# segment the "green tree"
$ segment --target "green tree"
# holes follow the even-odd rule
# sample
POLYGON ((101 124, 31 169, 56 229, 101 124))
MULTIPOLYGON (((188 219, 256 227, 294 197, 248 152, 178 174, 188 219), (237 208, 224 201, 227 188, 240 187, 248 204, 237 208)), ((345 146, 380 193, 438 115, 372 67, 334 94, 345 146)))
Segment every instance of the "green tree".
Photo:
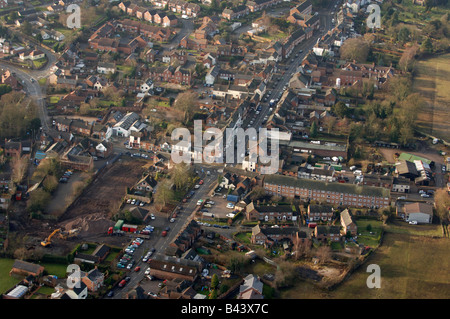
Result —
POLYGON ((427 53, 432 53, 433 51, 433 45, 431 39, 427 37, 422 44, 420 48, 422 52, 427 53))
POLYGON ((317 137, 318 133, 318 130, 317 125, 315 121, 313 121, 312 125, 311 123, 310 132, 310 137, 313 138, 317 137))
POLYGON ((333 105, 331 109, 334 114, 339 117, 342 118, 346 117, 349 113, 349 112, 348 108, 344 102, 340 101, 333 105))
POLYGON ((404 44, 409 41, 411 33, 408 28, 404 27, 403 27, 398 31, 397 36, 397 40, 402 44, 404 44))
POLYGON ((211 291, 209 295, 209 299, 217 299, 218 293, 216 289, 215 289, 211 291))
POLYGON ((219 283, 219 279, 217 275, 218 274, 213 274, 211 278, 211 289, 216 289, 218 287, 219 283))
POLYGON ((30 212, 36 212, 44 210, 51 198, 51 196, 48 192, 41 188, 38 188, 30 193, 30 197, 27 203, 27 210, 30 212))

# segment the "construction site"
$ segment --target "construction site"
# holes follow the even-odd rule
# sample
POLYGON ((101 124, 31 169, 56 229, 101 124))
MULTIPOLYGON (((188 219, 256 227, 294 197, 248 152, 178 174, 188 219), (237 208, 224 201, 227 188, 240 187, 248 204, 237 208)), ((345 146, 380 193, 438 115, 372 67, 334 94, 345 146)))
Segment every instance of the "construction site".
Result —
MULTIPOLYGON (((11 224, 17 247, 26 247, 27 251, 34 250, 54 255, 64 255, 71 251, 76 244, 84 242, 100 242, 117 246, 122 246, 123 237, 108 235, 108 229, 116 223, 110 218, 120 210, 127 188, 133 186, 142 176, 145 170, 145 162, 122 157, 118 160, 98 172, 81 193, 58 218, 43 220, 30 219, 28 214, 19 212, 13 216, 11 224)), ((65 200, 58 198, 53 198, 52 200, 65 200)), ((10 243, 11 249, 16 245, 10 243)))

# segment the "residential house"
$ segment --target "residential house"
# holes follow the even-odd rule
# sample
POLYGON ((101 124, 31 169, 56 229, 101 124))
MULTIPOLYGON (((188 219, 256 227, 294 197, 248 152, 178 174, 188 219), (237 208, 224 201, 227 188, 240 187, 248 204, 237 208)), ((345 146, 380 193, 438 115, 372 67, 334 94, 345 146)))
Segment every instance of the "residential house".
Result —
POLYGON ((96 156, 103 158, 107 158, 111 155, 113 154, 113 144, 104 140, 102 142, 98 143, 99 144, 95 147, 96 151, 96 156))
POLYGON ((177 278, 194 282, 198 277, 202 268, 202 263, 193 261, 160 254, 156 253, 149 261, 150 275, 156 278, 167 280, 171 280, 177 278))
POLYGON ((246 219, 253 221, 257 220, 270 221, 275 221, 292 220, 293 214, 292 207, 289 205, 281 205, 275 206, 269 205, 265 206, 257 205, 253 202, 246 206, 246 219))
POLYGON ((28 50, 30 51, 26 51, 19 54, 19 59, 24 60, 29 60, 34 61, 36 60, 45 58, 45 53, 39 50, 28 50))
POLYGON ((114 73, 116 70, 116 68, 114 64, 113 63, 101 62, 97 64, 97 72, 103 74, 114 73))
POLYGON ((319 225, 315 227, 314 232, 314 236, 319 242, 323 242, 327 243, 328 241, 335 242, 339 242, 341 239, 340 231, 340 227, 338 226, 331 226, 319 225))
POLYGON ((103 285, 104 281, 105 278, 103 273, 98 270, 96 266, 95 268, 86 273, 87 272, 82 272, 81 275, 81 280, 86 286, 89 292, 95 292, 99 290, 103 285))
POLYGON ((356 207, 368 207, 377 208, 389 206, 390 202, 390 190, 378 187, 354 185, 355 184, 330 183, 321 181, 302 179, 277 174, 275 175, 269 175, 265 176, 263 181, 267 194, 302 200, 313 200, 330 204, 331 205, 341 205, 356 207))
POLYGON ((137 190, 141 190, 149 192, 153 192, 155 189, 157 185, 157 181, 150 175, 145 175, 135 186, 135 187, 137 190))
POLYGON ((411 184, 409 179, 400 176, 398 177, 394 177, 393 179, 392 188, 392 192, 409 193, 410 191, 410 184, 411 184))
POLYGON ((252 227, 251 243, 259 245, 270 246, 284 242, 296 242, 299 234, 299 227, 262 227, 259 225, 252 227))
POLYGON ((357 233, 357 226, 354 222, 352 218, 348 209, 346 209, 340 213, 340 219, 341 225, 343 228, 344 235, 349 233, 353 236, 355 236, 357 233))
POLYGON ((411 203, 406 203, 399 209, 397 206, 397 216, 401 217, 407 222, 415 221, 422 224, 431 224, 433 217, 433 207, 430 203, 416 202, 411 203))
POLYGON ((239 293, 237 299, 263 299, 263 284, 256 275, 250 274, 244 278, 244 282, 239 288, 239 293))
POLYGON ((249 9, 246 5, 241 5, 230 8, 228 8, 224 9, 222 13, 222 17, 228 20, 232 20, 240 18, 249 14, 250 10, 249 9))
POLYGON ((311 222, 316 221, 324 221, 331 222, 333 217, 334 217, 334 210, 333 206, 327 205, 317 205, 309 204, 307 212, 308 216, 308 220, 311 222))

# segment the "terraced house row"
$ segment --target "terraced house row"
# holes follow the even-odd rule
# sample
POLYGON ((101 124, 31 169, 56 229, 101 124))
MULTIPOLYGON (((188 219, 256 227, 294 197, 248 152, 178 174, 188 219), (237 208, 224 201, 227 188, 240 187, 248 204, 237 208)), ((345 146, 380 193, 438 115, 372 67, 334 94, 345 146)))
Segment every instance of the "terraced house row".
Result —
POLYGON ((264 178, 264 187, 267 193, 271 195, 276 195, 305 201, 310 200, 328 203, 334 205, 355 207, 378 208, 390 206, 390 190, 386 188, 369 186, 363 186, 351 184, 331 183, 312 180, 298 179, 294 177, 279 175, 269 175, 264 178))

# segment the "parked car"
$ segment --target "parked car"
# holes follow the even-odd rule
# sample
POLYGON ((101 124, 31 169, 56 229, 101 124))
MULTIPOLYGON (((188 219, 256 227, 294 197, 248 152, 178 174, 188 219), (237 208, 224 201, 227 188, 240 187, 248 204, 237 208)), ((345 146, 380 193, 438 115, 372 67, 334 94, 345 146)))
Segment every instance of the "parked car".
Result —
POLYGON ((228 203, 226 207, 230 209, 234 209, 235 207, 236 206, 232 203, 228 203))
POLYGON ((124 278, 120 283, 119 281, 118 287, 121 288, 125 286, 127 282, 124 278))
POLYGON ((417 221, 410 221, 409 224, 413 225, 417 225, 418 224, 417 221))

